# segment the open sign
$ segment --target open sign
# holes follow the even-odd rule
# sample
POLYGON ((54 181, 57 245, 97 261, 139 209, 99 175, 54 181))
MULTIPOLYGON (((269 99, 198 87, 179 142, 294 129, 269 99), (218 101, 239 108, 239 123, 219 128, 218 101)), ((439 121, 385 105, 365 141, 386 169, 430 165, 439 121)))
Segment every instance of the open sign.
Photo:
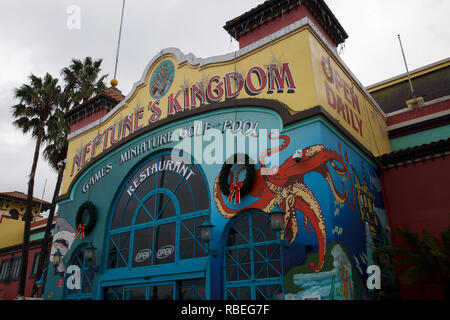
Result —
POLYGON ((142 249, 144 250, 140 250, 135 256, 135 262, 143 262, 149 259, 151 255, 152 251, 149 249, 142 249))
POLYGON ((174 250, 174 246, 172 245, 168 245, 161 247, 158 251, 156 255, 157 258, 160 259, 164 259, 168 257, 173 254, 174 250))

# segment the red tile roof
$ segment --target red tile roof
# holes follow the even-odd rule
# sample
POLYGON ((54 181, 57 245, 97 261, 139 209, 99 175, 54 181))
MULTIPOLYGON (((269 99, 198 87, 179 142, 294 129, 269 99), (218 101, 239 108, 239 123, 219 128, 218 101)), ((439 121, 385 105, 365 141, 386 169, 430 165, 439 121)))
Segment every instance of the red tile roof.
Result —
MULTIPOLYGON (((12 192, 0 192, 0 198, 5 198, 9 200, 15 200, 21 202, 26 202, 27 198, 27 194, 21 193, 23 192, 14 191, 12 192)), ((51 203, 47 202, 48 201, 43 200, 33 197, 33 202, 39 204, 43 203, 41 204, 45 207, 42 208, 48 207, 46 209, 51 206, 51 203)))
POLYGON ((121 91, 116 88, 112 87, 105 89, 103 93, 104 94, 110 97, 119 102, 125 99, 125 97, 121 92, 121 91))
POLYGON ((448 152, 450 152, 450 138, 448 139, 444 139, 426 144, 415 146, 385 154, 377 158, 379 163, 383 168, 387 168, 391 165, 404 164, 411 162, 419 161, 418 159, 424 160, 429 158, 433 160, 436 157, 440 156, 445 157, 448 152))

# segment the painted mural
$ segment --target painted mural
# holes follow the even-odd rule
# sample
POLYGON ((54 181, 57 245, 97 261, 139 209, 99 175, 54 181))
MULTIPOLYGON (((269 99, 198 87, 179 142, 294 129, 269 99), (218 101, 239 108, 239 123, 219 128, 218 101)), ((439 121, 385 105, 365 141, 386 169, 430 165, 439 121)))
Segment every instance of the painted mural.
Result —
MULTIPOLYGON (((65 218, 61 217, 57 217, 56 222, 55 229, 55 233, 53 239, 51 250, 51 255, 52 255, 59 251, 63 258, 65 257, 69 251, 75 239, 75 235, 77 231, 65 218)), ((57 267, 57 272, 65 272, 66 270, 64 263, 61 262, 57 267)))
MULTIPOLYGON (((268 213, 272 211, 277 204, 285 213, 284 220, 285 227, 280 237, 287 239, 291 245, 296 239, 298 232, 297 210, 303 213, 303 221, 305 229, 316 234, 319 255, 317 263, 311 263, 309 267, 315 272, 319 272, 322 268, 324 262, 327 243, 327 232, 321 206, 314 194, 304 181, 305 174, 314 171, 320 174, 328 183, 334 197, 339 204, 347 202, 352 211, 355 205, 355 194, 353 190, 349 196, 349 191, 353 188, 352 179, 348 170, 348 165, 338 153, 327 148, 323 145, 314 145, 297 151, 279 167, 271 168, 273 175, 261 175, 260 171, 266 167, 265 158, 286 148, 292 139, 286 135, 282 135, 277 139, 283 139, 284 143, 280 147, 263 152, 260 157, 260 168, 257 172, 254 186, 249 194, 260 199, 241 210, 230 209, 225 203, 221 193, 218 179, 216 179, 214 192, 216 205, 222 215, 227 218, 231 218, 240 211, 252 208, 261 210, 268 213), (327 164, 339 175, 348 177, 343 185, 344 192, 339 191, 330 175, 330 170, 327 164)), ((270 140, 276 138, 269 136, 270 140)))
MULTIPOLYGON (((375 168, 334 135, 328 135, 327 129, 322 144, 311 144, 299 149, 290 141, 297 141, 293 137, 305 135, 295 132, 268 138, 283 141, 279 147, 269 149, 261 153, 258 160, 259 168, 255 172, 254 184, 239 206, 223 194, 217 177, 214 186, 214 199, 219 212, 223 217, 230 219, 247 209, 258 209, 269 214, 277 206, 284 211, 284 229, 281 233, 281 238, 287 240, 289 246, 283 249, 284 263, 284 289, 285 299, 328 299, 335 300, 368 299, 370 294, 365 285, 367 267, 373 263, 371 256, 374 248, 383 245, 390 239, 385 229, 386 222, 381 193, 375 168), (266 168, 266 158, 276 153, 280 153, 280 165, 266 168), (263 169, 269 169, 274 174, 268 175, 260 174, 263 169)), ((230 171, 230 181, 233 182, 233 173, 230 171)), ((239 177, 242 168, 236 173, 239 177)), ((299 143, 307 143, 308 139, 299 143)))
POLYGON ((332 264, 332 269, 329 271, 325 271, 317 273, 297 273, 293 275, 293 283, 301 289, 296 293, 289 293, 285 295, 285 300, 302 300, 315 299, 320 300, 324 299, 333 300, 349 300, 354 299, 354 285, 352 275, 353 267, 351 261, 340 244, 336 244, 331 248, 332 264))

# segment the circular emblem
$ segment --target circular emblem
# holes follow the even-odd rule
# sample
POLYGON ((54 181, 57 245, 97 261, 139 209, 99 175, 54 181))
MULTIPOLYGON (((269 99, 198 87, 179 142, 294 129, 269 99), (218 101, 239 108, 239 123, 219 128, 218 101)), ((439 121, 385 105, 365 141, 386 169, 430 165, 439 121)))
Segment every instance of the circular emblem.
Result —
POLYGON ((153 73, 150 80, 149 86, 150 94, 154 99, 158 99, 164 96, 167 92, 171 86, 174 78, 175 71, 174 64, 169 60, 165 60, 160 63, 156 68, 153 73))

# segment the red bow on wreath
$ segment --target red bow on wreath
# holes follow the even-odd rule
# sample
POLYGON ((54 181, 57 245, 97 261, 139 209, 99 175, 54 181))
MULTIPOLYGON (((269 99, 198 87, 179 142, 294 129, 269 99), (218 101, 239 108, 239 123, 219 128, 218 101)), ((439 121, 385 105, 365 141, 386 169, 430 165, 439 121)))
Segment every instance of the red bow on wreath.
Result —
POLYGON ((243 181, 242 181, 235 184, 232 183, 230 186, 230 190, 229 188, 230 194, 228 200, 228 202, 231 202, 233 198, 234 196, 235 198, 234 204, 239 203, 240 205, 240 190, 242 189, 243 185, 243 181))
POLYGON ((75 234, 74 238, 75 240, 80 233, 81 235, 81 239, 85 238, 84 237, 86 225, 85 224, 83 225, 79 224, 77 229, 77 233, 75 234))

